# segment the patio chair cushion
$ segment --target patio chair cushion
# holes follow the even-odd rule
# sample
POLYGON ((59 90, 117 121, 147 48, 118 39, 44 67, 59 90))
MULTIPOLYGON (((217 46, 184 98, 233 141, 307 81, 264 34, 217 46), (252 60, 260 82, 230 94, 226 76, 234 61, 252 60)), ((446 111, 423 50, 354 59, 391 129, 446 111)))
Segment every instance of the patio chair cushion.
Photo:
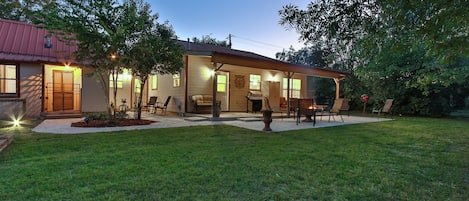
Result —
POLYGON ((194 95, 193 97, 192 95, 192 100, 196 106, 212 106, 213 101, 213 97, 210 95, 194 95))
MULTIPOLYGON (((194 111, 197 113, 203 112, 205 113, 209 113, 211 110, 213 103, 213 96, 211 95, 193 95, 191 98, 194 107, 194 111)), ((218 105, 220 102, 221 101, 218 101, 218 105)))

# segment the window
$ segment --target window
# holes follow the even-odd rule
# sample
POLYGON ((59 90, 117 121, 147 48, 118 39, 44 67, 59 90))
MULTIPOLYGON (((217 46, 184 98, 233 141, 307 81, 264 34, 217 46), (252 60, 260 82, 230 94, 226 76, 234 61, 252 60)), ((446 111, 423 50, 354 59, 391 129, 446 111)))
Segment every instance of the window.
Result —
POLYGON ((173 74, 173 87, 180 87, 180 75, 178 72, 177 74, 173 74))
MULTIPOLYGON (((300 98, 301 92, 301 80, 299 79, 290 79, 290 98, 300 98)), ((288 83, 288 78, 283 78, 282 96, 287 97, 288 83)))
POLYGON ((217 75, 217 92, 226 92, 227 80, 227 76, 225 75, 217 75))
MULTIPOLYGON (((117 80, 117 88, 121 89, 122 87, 123 89, 123 82, 124 78, 123 74, 119 74, 117 80)), ((110 80, 109 85, 110 83, 110 88, 112 89, 114 88, 114 84, 112 74, 110 76, 110 80)))
POLYGON ((250 77, 250 84, 249 89, 252 90, 260 90, 261 88, 261 76, 259 75, 251 74, 250 77))
POLYGON ((141 91, 140 80, 139 79, 135 79, 134 83, 135 93, 140 93, 141 91))
POLYGON ((17 69, 16 65, 8 65, 0 64, 0 94, 1 96, 12 95, 17 95, 18 92, 17 87, 17 81, 18 77, 17 73, 17 69))
POLYGON ((154 90, 158 89, 158 79, 157 75, 151 75, 151 89, 154 90))

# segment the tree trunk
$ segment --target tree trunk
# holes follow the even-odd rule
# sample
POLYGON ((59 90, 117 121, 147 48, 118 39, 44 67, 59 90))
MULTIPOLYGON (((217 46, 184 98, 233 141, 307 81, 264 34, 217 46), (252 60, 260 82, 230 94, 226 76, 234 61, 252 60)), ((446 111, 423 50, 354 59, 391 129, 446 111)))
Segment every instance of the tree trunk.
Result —
POLYGON ((141 118, 142 101, 142 99, 144 91, 144 87, 147 80, 147 77, 143 77, 142 79, 141 77, 140 84, 140 91, 139 98, 137 104, 137 119, 140 120, 141 118))

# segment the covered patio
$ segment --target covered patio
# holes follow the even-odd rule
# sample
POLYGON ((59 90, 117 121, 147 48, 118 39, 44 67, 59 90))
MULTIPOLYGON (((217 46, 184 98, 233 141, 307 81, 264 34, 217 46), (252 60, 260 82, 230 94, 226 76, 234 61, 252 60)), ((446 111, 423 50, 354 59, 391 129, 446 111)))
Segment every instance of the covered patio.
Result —
MULTIPOLYGON (((287 104, 286 113, 289 118, 292 110, 292 104, 290 103, 292 95, 291 88, 292 90, 291 80, 295 74, 333 79, 335 83, 336 87, 335 99, 340 98, 340 82, 348 77, 350 74, 345 72, 329 69, 296 64, 289 63, 278 60, 256 55, 246 53, 244 54, 237 52, 222 52, 216 51, 211 53, 211 59, 213 66, 213 71, 216 73, 222 70, 225 64, 265 70, 273 72, 281 73, 288 79, 287 84, 287 92, 286 97, 287 104)), ((212 109, 212 119, 219 118, 220 113, 217 109, 216 102, 213 102, 212 109)), ((215 75, 213 80, 212 95, 217 100, 217 78, 215 75)), ((303 98, 313 99, 316 97, 304 97, 303 98)), ((306 88, 302 88, 301 91, 306 91, 306 88)), ((271 101, 271 102, 277 104, 277 101, 271 101)))

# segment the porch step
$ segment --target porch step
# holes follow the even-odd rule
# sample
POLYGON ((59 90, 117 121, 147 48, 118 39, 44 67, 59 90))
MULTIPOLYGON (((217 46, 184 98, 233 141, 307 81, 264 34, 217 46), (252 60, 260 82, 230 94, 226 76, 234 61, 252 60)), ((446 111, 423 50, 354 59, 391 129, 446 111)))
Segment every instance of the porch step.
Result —
POLYGON ((80 112, 50 112, 46 113, 42 113, 41 116, 47 119, 56 119, 73 118, 78 118, 83 117, 83 114, 80 112))
POLYGON ((262 118, 256 117, 244 117, 242 118, 237 118, 237 120, 242 121, 248 122, 255 121, 262 121, 262 118))
POLYGON ((192 122, 197 121, 204 121, 209 120, 209 118, 203 117, 186 117, 188 118, 184 118, 184 120, 189 121, 194 121, 192 122))

